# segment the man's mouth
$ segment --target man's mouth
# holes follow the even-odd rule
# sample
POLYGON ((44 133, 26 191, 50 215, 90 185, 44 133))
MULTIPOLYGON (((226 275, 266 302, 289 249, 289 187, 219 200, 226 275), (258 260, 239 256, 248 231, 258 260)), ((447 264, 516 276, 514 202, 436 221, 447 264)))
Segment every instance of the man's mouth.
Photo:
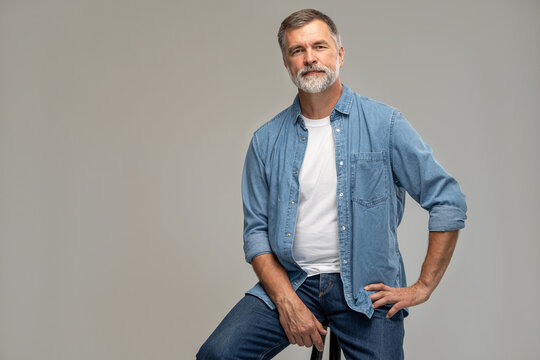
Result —
POLYGON ((302 76, 309 76, 316 75, 321 73, 325 73, 323 71, 313 70, 312 71, 308 71, 302 74, 302 76))

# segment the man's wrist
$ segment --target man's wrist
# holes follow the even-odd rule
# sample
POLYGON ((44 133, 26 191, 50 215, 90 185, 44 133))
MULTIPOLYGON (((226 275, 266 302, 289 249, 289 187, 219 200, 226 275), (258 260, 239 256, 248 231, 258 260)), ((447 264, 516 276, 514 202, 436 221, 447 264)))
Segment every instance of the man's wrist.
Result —
POLYGON ((434 286, 429 286, 429 284, 427 284, 425 280, 421 279, 419 279, 416 283, 415 285, 424 296, 426 300, 429 299, 435 288, 434 286))
POLYGON ((280 292, 280 294, 276 296, 272 300, 278 309, 283 307, 292 305, 295 301, 299 300, 299 299, 298 295, 297 295, 291 287, 290 291, 280 292))

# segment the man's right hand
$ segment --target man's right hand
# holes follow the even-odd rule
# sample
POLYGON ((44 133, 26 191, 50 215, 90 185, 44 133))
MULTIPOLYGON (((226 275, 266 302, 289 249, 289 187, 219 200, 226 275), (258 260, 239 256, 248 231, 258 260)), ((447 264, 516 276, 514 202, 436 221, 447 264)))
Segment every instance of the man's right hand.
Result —
POLYGON ((276 305, 279 315, 279 321, 285 332, 290 343, 308 347, 315 346, 319 351, 323 350, 324 344, 320 335, 326 335, 326 331, 322 325, 302 301, 293 289, 286 272, 277 259, 274 254, 262 254, 255 257, 251 263, 264 288, 269 296, 276 305))
POLYGON ((279 313, 279 320, 287 336, 290 343, 308 347, 314 346, 321 352, 324 347, 324 343, 320 335, 326 335, 327 332, 322 325, 296 294, 295 295, 282 300, 276 305, 279 313))

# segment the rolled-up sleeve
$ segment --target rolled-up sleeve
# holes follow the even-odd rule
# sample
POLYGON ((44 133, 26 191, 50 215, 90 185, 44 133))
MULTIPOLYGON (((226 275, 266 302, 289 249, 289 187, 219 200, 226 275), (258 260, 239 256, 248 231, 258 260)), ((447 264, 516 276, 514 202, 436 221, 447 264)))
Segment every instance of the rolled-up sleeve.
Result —
POLYGON ((246 156, 243 169, 242 180, 242 195, 244 218, 244 229, 243 234, 245 259, 249 263, 258 255, 272 252, 269 244, 268 233, 268 215, 267 215, 269 187, 266 179, 264 163, 260 155, 256 133, 252 137, 246 156))
POLYGON ((444 170, 434 157, 431 148, 425 144, 419 135, 402 115, 396 111, 393 115, 391 129, 391 142, 390 146, 391 152, 392 169, 394 176, 402 187, 408 192, 413 199, 429 212, 429 231, 450 231, 464 228, 467 208, 465 196, 456 180, 444 170))

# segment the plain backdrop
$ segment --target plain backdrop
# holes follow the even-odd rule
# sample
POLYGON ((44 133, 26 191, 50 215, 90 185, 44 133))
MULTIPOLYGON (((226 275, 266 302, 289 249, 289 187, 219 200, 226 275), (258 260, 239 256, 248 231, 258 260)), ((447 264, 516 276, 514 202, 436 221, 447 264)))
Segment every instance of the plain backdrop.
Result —
MULTIPOLYGON (((540 155, 538 106, 540 97, 540 2, 531 0, 486 1, 325 1, 21 0, 0 0, 0 360, 92 360, 193 359, 198 348, 256 279, 242 252, 241 169, 252 132, 292 102, 296 91, 283 66, 275 35, 281 21, 291 12, 311 6, 331 15, 339 27, 346 53, 342 81, 357 92, 399 108, 434 151, 436 157, 459 182, 467 197, 470 216, 445 277, 427 304, 412 308, 406 321, 405 352, 407 359, 540 359, 538 336, 540 332, 538 239, 540 155)), ((427 213, 409 198, 399 234, 409 282, 416 281, 427 246, 427 213)), ((276 359, 307 359, 311 350, 292 345, 276 359)))

